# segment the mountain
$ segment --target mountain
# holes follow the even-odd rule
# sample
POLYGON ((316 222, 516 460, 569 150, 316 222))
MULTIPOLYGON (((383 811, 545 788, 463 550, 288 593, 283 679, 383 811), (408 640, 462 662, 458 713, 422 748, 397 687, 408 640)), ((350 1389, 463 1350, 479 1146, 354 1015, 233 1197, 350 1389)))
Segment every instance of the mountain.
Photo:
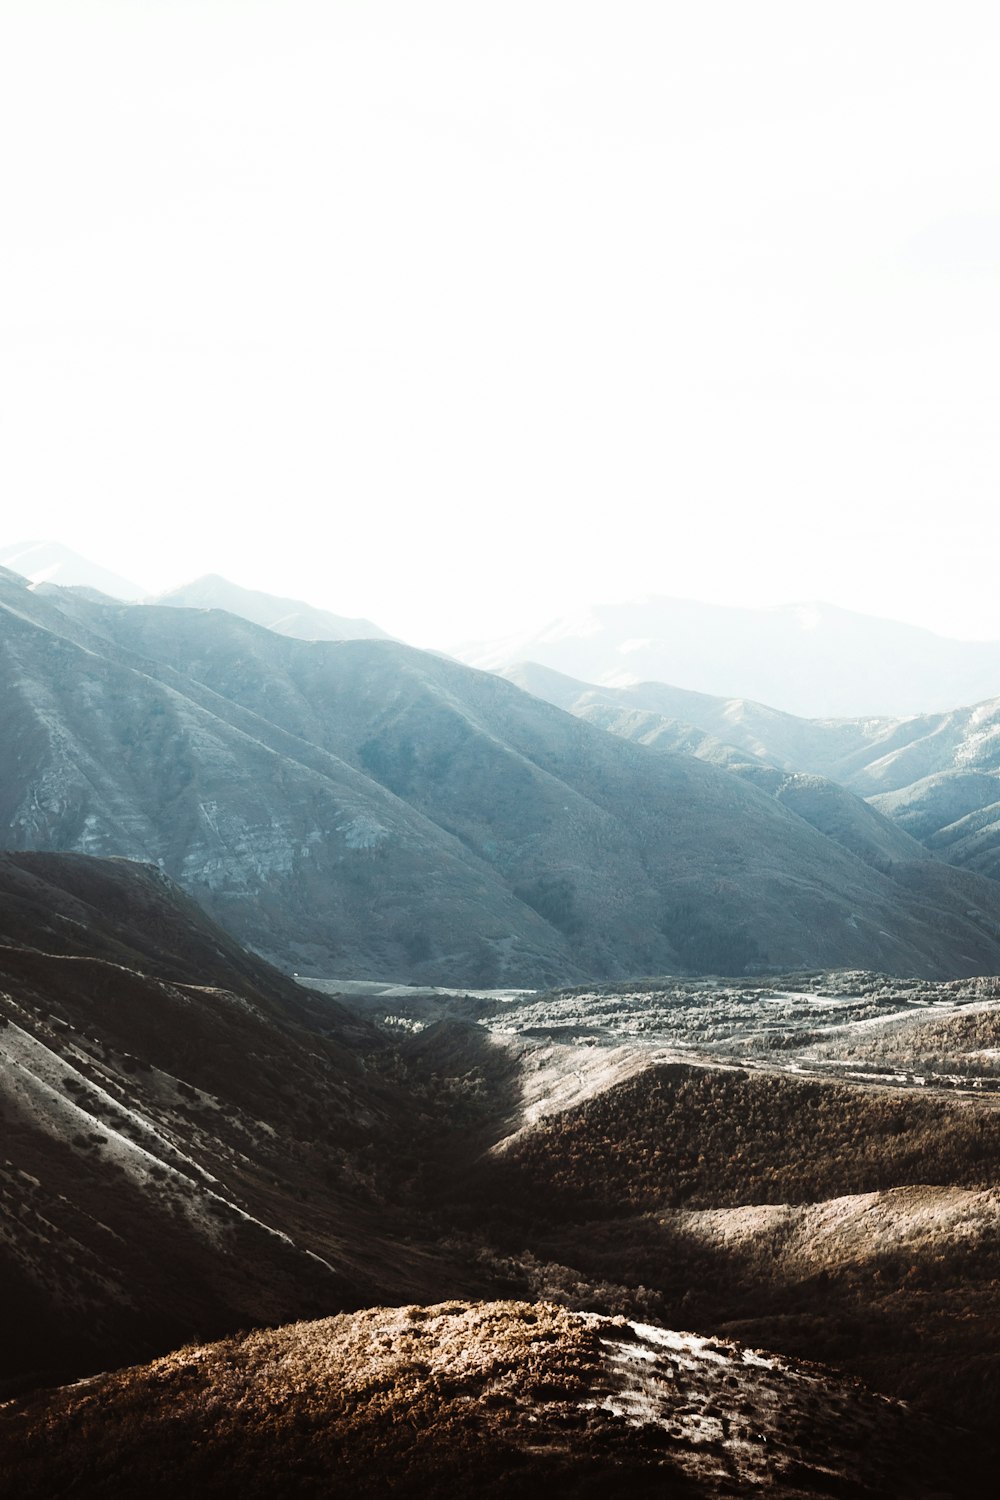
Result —
POLYGON ((912 859, 914 839, 952 864, 995 879, 1000 877, 1000 698, 937 714, 846 720, 806 720, 749 701, 719 699, 653 682, 618 688, 593 686, 527 662, 507 669, 502 675, 538 696, 625 738, 698 756, 765 787, 809 821, 865 858, 865 850, 878 861, 912 859))
POLYGON ((60 543, 51 541, 34 541, 0 547, 0 565, 27 578, 35 584, 86 588, 117 599, 132 600, 140 598, 146 591, 142 586, 117 574, 86 558, 60 543))
POLYGON ((297 600, 283 598, 244 588, 216 575, 207 575, 144 601, 152 605, 224 610, 283 635, 310 640, 388 639, 386 632, 369 620, 343 617, 297 600))
POLYGON ((502 676, 617 736, 660 750, 688 754, 719 767, 756 786, 863 861, 884 870, 926 857, 920 842, 895 821, 831 778, 791 769, 790 754, 817 755, 810 737, 852 728, 847 724, 801 721, 758 704, 720 700, 653 683, 618 689, 594 687, 529 663, 507 669, 502 676), (692 723, 671 715, 688 712, 698 722, 692 723), (729 744, 715 735, 730 733, 734 742, 729 744))
POLYGON ((820 603, 753 609, 651 597, 627 603, 595 606, 579 616, 560 618, 536 633, 454 647, 451 654, 471 665, 495 671, 526 660, 596 685, 619 686, 654 680, 721 697, 753 699, 805 717, 913 714, 995 695, 1000 691, 1000 643, 954 641, 921 629, 820 603))
POLYGON ((863 758, 869 745, 898 722, 888 716, 863 719, 809 719, 745 698, 727 698, 680 688, 662 681, 644 681, 622 686, 601 685, 581 680, 530 661, 521 661, 499 669, 502 676, 537 696, 581 717, 619 715, 652 716, 670 736, 687 737, 688 752, 724 765, 759 761, 788 772, 802 771, 837 778, 844 764, 857 754, 863 758))
POLYGON ((604 975, 848 964, 928 976, 1000 969, 1000 887, 928 857, 878 869, 761 789, 688 755, 660 753, 605 733, 489 674, 389 641, 307 642, 284 637, 221 612, 98 604, 75 596, 70 608, 0 578, 0 675, 7 709, 0 730, 0 816, 11 848, 60 849, 154 861, 230 931, 281 966, 328 977, 383 977, 434 983, 534 985, 604 975))

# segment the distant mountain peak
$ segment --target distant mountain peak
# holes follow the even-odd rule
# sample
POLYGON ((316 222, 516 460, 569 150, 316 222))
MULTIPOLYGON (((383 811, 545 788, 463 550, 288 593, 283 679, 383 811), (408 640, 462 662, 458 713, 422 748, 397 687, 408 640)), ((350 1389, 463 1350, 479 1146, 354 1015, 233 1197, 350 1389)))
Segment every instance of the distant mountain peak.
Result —
POLYGON ((296 599, 275 596, 265 592, 246 588, 214 573, 208 573, 169 591, 144 599, 144 604, 197 609, 222 609, 285 636, 310 640, 387 639, 387 633, 372 621, 362 618, 345 617, 296 599))
POLYGON ((937 711, 951 704, 993 698, 1000 687, 1000 642, 961 641, 884 617, 859 613, 824 601, 802 601, 778 606, 754 607, 648 595, 631 601, 597 604, 585 611, 554 619, 539 630, 490 641, 463 643, 451 652, 459 660, 485 670, 502 671, 528 661, 590 684, 625 687, 653 681, 722 698, 752 700, 806 718, 897 716, 937 711))
POLYGON ((139 599, 146 591, 143 585, 117 574, 57 541, 35 540, 0 546, 0 565, 28 579, 33 585, 46 584, 73 587, 85 587, 116 599, 128 601, 139 599))

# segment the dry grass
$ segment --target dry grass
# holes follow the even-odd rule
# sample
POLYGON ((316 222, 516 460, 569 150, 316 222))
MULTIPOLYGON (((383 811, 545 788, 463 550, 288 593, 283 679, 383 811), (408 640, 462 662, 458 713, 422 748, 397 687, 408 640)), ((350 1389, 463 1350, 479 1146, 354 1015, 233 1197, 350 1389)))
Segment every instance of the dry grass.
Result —
MULTIPOLYGON (((472 1306, 457 1303, 346 1315, 181 1350, 144 1368, 122 1371, 17 1410, 0 1410, 4 1475, 23 1500, 49 1500, 55 1494, 174 1496, 179 1489, 201 1496, 333 1495, 496 1496, 537 1486, 552 1494, 614 1494, 615 1473, 637 1473, 647 1466, 648 1446, 629 1428, 606 1413, 581 1411, 579 1404, 592 1385, 601 1360, 594 1332, 560 1308, 508 1303, 472 1306), (589 1460, 581 1465, 573 1451, 582 1434, 592 1443, 589 1460)), ((681 1477, 665 1493, 688 1493, 681 1477)))
POLYGON ((798 1203, 919 1183, 989 1187, 996 1181, 1000 1164, 1000 1110, 905 1092, 877 1091, 774 1074, 670 1065, 654 1066, 568 1110, 544 1120, 496 1157, 484 1177, 482 1192, 517 1207, 523 1215, 585 1217, 618 1216, 625 1208, 708 1207, 753 1203, 798 1203))
POLYGON ((637 1327, 619 1319, 589 1319, 550 1305, 504 1302, 372 1310, 186 1348, 142 1368, 104 1376, 0 1412, 3 1493, 30 1500, 55 1497, 214 1496, 460 1497, 545 1496, 737 1496, 759 1489, 789 1497, 959 1496, 975 1490, 947 1487, 946 1473, 976 1482, 963 1460, 948 1458, 956 1436, 937 1432, 902 1408, 813 1366, 797 1367, 747 1352, 739 1345, 637 1327))

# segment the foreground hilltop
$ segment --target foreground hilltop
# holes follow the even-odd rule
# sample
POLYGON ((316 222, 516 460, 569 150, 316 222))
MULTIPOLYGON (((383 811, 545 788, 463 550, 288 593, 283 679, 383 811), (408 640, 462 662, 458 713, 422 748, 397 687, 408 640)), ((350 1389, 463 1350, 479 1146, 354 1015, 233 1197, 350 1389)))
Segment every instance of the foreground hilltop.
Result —
POLYGON ((356 1313, 180 1350, 147 1366, 104 1375, 27 1403, 0 1408, 0 1472, 25 1500, 70 1492, 84 1499, 125 1494, 269 1497, 281 1495, 450 1497, 528 1495, 722 1497, 760 1490, 797 1500, 815 1497, 956 1497, 981 1491, 958 1434, 829 1371, 760 1353, 729 1340, 710 1340, 628 1320, 575 1313, 548 1304, 454 1302, 356 1313))

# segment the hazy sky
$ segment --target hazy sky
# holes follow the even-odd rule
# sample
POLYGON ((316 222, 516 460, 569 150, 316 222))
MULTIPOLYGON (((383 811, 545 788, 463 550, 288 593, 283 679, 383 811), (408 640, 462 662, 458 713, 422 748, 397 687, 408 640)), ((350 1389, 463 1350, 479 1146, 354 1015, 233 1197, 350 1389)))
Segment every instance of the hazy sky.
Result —
POLYGON ((1000 636, 1000 172, 1000 14, 993 5, 671 0, 497 0, 0 0, 0 542, 52 536, 157 589, 208 571, 376 620, 421 645, 494 632, 583 601, 657 592, 746 603, 820 598, 960 634, 1000 636))

